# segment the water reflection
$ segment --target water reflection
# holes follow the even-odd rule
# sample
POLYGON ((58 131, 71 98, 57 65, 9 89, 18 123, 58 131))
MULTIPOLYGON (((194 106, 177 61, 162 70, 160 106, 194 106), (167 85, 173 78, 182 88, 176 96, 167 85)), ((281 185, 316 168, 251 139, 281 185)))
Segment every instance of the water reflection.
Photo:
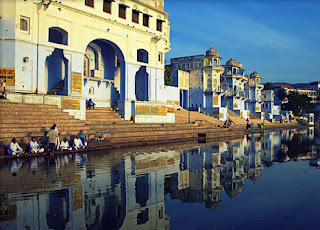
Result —
POLYGON ((258 180, 264 167, 271 167, 274 161, 283 162, 290 160, 304 159, 314 157, 319 153, 319 132, 312 129, 304 130, 287 130, 257 135, 250 135, 238 140, 207 144, 195 144, 178 149, 174 147, 153 152, 125 152, 117 151, 106 154, 87 155, 81 154, 59 156, 55 158, 35 158, 27 160, 19 159, 1 163, 0 170, 0 179, 1 183, 0 194, 0 229, 139 229, 170 229, 170 217, 166 214, 165 205, 165 194, 169 195, 172 200, 179 200, 184 203, 201 203, 207 208, 212 210, 221 205, 222 194, 226 194, 231 198, 238 196, 243 190, 246 179, 253 181, 258 180))

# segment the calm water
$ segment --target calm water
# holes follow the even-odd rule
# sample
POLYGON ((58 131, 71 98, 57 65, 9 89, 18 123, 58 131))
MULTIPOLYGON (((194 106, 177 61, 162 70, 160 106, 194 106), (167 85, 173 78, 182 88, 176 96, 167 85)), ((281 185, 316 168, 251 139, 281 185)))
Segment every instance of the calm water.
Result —
POLYGON ((98 153, 91 155, 78 155, 59 156, 55 158, 40 158, 0 162, 0 229, 152 229, 314 229, 320 229, 320 169, 309 165, 309 158, 319 155, 320 145, 320 132, 310 129, 308 130, 290 130, 268 133, 264 135, 246 136, 241 139, 217 143, 188 143, 163 146, 147 147, 98 153))

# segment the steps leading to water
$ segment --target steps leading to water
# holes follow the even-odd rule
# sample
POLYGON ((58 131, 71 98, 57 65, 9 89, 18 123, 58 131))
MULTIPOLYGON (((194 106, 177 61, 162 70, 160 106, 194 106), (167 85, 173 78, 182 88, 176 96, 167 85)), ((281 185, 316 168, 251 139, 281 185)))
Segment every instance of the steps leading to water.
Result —
POLYGON ((119 114, 109 107, 101 107, 90 110, 87 110, 86 113, 86 124, 90 125, 95 124, 128 124, 133 122, 131 121, 124 121, 119 114))
POLYGON ((21 146, 27 146, 34 135, 38 140, 40 142, 46 143, 47 140, 45 136, 50 128, 54 123, 57 125, 61 139, 65 137, 69 138, 76 135, 81 129, 88 135, 95 135, 95 131, 88 126, 85 125, 85 122, 77 119, 65 112, 57 106, 53 105, 23 104, 10 102, 10 101, 2 99, 0 102, 1 109, 0 116, 0 147, 6 146, 10 143, 12 138, 17 138, 18 142, 21 146))
MULTIPOLYGON (((190 122, 193 123, 198 122, 196 121, 201 121, 207 125, 211 125, 215 126, 222 125, 223 123, 223 122, 211 116, 195 111, 190 111, 190 122)), ((175 118, 175 122, 178 123, 188 123, 189 119, 189 111, 182 109, 178 110, 176 110, 175 118)))

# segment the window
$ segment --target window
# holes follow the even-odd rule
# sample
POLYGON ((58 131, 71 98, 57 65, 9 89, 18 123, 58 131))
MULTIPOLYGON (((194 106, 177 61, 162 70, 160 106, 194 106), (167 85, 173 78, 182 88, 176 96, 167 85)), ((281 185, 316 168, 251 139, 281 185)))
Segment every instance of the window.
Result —
POLYGON ((137 61, 139 62, 148 63, 148 53, 147 51, 143 49, 139 49, 138 51, 137 49, 137 61))
POLYGON ((30 19, 26 17, 22 16, 20 16, 20 30, 25 32, 29 33, 29 25, 30 19))
POLYGON ((159 52, 158 56, 158 60, 162 65, 163 61, 163 53, 159 52))
POLYGON ((103 5, 103 11, 107 13, 110 13, 111 15, 111 8, 112 0, 104 0, 103 5))
POLYGON ((157 31, 160 31, 161 33, 162 29, 162 22, 164 21, 157 19, 157 31))
POLYGON ((150 16, 146 14, 143 14, 143 24, 144 26, 149 27, 149 18, 150 16))
POLYGON ((49 42, 51 42, 64 45, 68 45, 68 33, 64 30, 58 27, 52 27, 50 28, 49 29, 49 42))
POLYGON ((122 5, 119 5, 119 17, 125 19, 126 19, 126 6, 122 5))
POLYGON ((85 5, 90 7, 94 7, 94 0, 85 0, 85 5))
POLYGON ((132 10, 132 22, 139 23, 139 11, 136 10, 132 10))

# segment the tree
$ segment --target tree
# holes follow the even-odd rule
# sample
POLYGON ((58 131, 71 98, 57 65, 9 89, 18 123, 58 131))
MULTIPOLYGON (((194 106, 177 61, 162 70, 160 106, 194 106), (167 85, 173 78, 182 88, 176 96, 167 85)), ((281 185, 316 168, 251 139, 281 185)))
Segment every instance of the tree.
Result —
POLYGON ((283 101, 287 96, 287 94, 283 88, 280 88, 278 92, 277 91, 277 96, 279 99, 279 100, 283 101))
POLYGON ((304 94, 302 94, 302 95, 297 92, 292 91, 288 94, 287 99, 288 97, 288 102, 285 104, 283 106, 285 110, 291 110, 295 116, 300 116, 305 113, 309 113, 312 110, 313 106, 311 103, 311 98, 304 94))
POLYGON ((167 66, 165 68, 164 77, 165 85, 171 85, 173 81, 172 72, 171 68, 167 66))
POLYGON ((273 84, 269 82, 267 82, 264 86, 264 90, 273 90, 273 84))

